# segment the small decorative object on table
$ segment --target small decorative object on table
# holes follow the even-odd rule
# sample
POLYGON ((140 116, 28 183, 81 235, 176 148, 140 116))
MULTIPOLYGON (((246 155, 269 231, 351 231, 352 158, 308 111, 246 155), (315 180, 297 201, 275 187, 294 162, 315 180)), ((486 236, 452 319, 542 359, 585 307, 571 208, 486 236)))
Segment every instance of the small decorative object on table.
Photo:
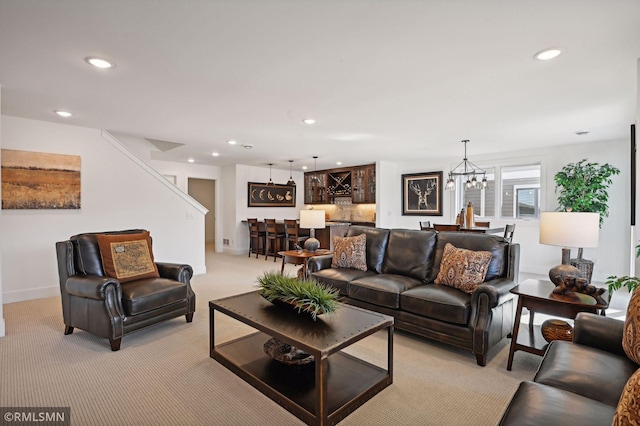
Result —
POLYGON ((275 338, 266 341, 263 347, 264 352, 268 354, 272 358, 284 364, 291 365, 304 365, 314 361, 314 357, 293 346, 290 345, 275 338))
POLYGON ((598 288, 593 285, 587 283, 587 279, 580 277, 570 276, 566 276, 561 284, 555 287, 553 294, 564 295, 568 292, 576 292, 592 296, 597 302, 599 304, 607 305, 607 304, 601 296, 605 292, 605 288, 598 288))
POLYGON ((257 279, 258 286, 260 290, 260 294, 272 303, 276 304, 281 303, 290 305, 299 313, 308 313, 315 322, 317 315, 326 314, 332 314, 337 308, 338 290, 318 283, 312 279, 302 279, 281 274, 275 271, 266 272, 257 279))
POLYGON ((556 319, 551 319, 543 322, 541 326, 541 331, 544 338, 548 343, 554 340, 560 340, 573 341, 573 328, 570 324, 565 321, 560 320, 556 319))

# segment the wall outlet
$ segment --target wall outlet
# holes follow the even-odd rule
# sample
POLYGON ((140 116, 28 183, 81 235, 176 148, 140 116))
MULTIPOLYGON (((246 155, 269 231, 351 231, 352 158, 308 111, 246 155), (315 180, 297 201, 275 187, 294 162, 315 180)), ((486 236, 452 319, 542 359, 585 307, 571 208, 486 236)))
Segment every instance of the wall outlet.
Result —
POLYGON ((223 245, 229 245, 229 239, 223 239, 223 245))

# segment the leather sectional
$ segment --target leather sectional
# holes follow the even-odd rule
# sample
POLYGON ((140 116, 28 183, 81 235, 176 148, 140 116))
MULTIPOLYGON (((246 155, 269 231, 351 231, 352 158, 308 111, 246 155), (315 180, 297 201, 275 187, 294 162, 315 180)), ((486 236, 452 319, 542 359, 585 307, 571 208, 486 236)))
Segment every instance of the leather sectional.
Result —
POLYGON ((331 267, 333 255, 317 256, 308 260, 309 273, 318 281, 339 289, 343 302, 393 316, 396 328, 472 351, 475 355, 479 366, 486 365, 488 351, 512 331, 514 316, 514 295, 508 291, 516 285, 519 265, 519 245, 507 242, 501 236, 458 232, 443 232, 415 230, 374 228, 361 226, 349 226, 347 237, 366 234, 366 271, 331 267), (470 294, 446 285, 434 284, 439 271, 446 242, 456 247, 476 251, 489 251, 492 255, 484 282, 470 294))

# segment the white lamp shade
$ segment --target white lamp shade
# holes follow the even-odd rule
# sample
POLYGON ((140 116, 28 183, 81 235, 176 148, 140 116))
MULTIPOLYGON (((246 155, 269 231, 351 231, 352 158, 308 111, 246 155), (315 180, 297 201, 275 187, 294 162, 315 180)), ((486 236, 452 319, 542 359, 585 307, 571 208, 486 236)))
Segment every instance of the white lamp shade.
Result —
POLYGON ((587 248, 597 247, 599 238, 599 213, 581 212, 541 212, 539 240, 541 244, 551 245, 564 247, 587 248))
POLYGON ((300 210, 300 218, 299 227, 307 229, 318 229, 325 228, 325 210, 300 210))

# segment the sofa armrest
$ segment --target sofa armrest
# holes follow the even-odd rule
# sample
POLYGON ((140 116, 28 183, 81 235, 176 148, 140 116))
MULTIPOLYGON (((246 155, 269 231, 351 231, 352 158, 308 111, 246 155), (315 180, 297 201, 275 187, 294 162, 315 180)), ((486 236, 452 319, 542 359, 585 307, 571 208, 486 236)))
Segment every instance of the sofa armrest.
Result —
POLYGON ((121 294, 121 289, 119 281, 113 278, 93 275, 75 275, 68 278, 65 285, 65 289, 68 294, 84 298, 87 298, 97 300, 105 300, 107 288, 112 285, 115 289, 117 294, 121 294))
POLYGON ((329 254, 327 255, 314 256, 308 259, 307 268, 308 272, 310 273, 325 269, 331 268, 332 261, 333 257, 333 254, 329 254))
POLYGON ((161 262, 156 262, 156 266, 157 266, 160 277, 167 278, 186 283, 189 283, 191 278, 193 277, 193 270, 190 265, 182 264, 171 263, 161 262))
POLYGON ((508 278, 500 278, 483 283, 477 287, 472 294, 471 301, 472 305, 477 305, 480 295, 485 294, 488 296, 489 308, 495 307, 514 297, 514 295, 509 290, 515 287, 515 282, 508 278))
POLYGON ((582 312, 577 315, 574 324, 574 332, 573 343, 580 344, 592 347, 618 355, 626 356, 622 346, 622 342, 624 326, 624 322, 619 320, 598 315, 591 313, 582 312))

